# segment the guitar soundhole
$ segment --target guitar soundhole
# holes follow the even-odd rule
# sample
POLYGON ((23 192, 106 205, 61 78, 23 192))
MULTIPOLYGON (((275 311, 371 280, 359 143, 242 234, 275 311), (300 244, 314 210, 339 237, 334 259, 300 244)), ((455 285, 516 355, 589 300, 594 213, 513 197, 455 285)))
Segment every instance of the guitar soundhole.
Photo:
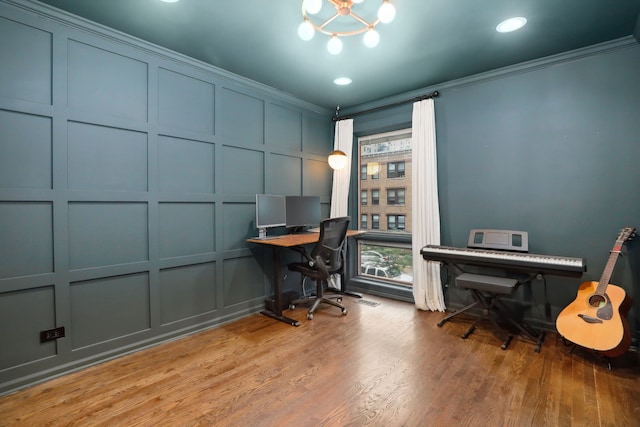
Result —
POLYGON ((595 294, 594 294, 589 297, 589 305, 594 308, 599 308, 605 305, 606 303, 606 299, 603 295, 595 294))

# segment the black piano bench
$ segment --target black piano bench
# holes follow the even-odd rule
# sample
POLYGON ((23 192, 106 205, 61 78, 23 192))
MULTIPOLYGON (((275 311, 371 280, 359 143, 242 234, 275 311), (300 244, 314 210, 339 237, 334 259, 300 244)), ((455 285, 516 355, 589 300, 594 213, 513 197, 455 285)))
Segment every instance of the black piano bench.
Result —
POLYGON ((479 305, 482 309, 482 313, 461 337, 465 339, 474 331, 478 323, 483 320, 489 320, 495 332, 502 340, 501 350, 506 350, 513 337, 512 333, 500 326, 497 319, 503 320, 515 327, 536 343, 535 351, 539 353, 543 338, 543 333, 535 331, 527 325, 517 321, 506 306, 500 301, 501 297, 512 295, 521 283, 515 278, 498 277, 467 273, 463 273, 456 277, 456 286, 471 291, 474 301, 463 308, 448 315, 438 323, 439 328, 453 317, 469 310, 479 305))

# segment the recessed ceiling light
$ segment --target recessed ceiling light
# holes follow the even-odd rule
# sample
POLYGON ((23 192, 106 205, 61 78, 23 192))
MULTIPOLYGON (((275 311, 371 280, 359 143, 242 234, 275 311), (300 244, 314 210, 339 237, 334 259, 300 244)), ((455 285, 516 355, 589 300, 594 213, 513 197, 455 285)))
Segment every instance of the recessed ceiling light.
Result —
POLYGON ((522 17, 514 17, 506 20, 497 25, 496 30, 497 31, 502 33, 507 32, 511 32, 519 29, 523 27, 527 22, 526 18, 522 17))
POLYGON ((173 3, 180 1, 178 0, 161 0, 162 2, 173 3))
POLYGON ((348 85, 352 83, 352 81, 350 78, 346 77, 339 77, 335 79, 334 80, 334 84, 344 86, 344 85, 348 85))

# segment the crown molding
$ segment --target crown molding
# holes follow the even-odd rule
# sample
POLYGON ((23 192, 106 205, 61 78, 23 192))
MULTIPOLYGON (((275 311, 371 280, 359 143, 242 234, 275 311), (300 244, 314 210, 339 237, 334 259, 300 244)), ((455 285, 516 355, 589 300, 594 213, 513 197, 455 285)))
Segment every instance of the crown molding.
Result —
POLYGON ((402 100, 415 98, 431 92, 438 91, 440 95, 446 97, 446 90, 459 88, 470 85, 493 80, 511 75, 527 73, 534 71, 596 55, 620 50, 638 48, 639 41, 630 35, 618 39, 569 51, 497 69, 450 81, 445 81, 441 83, 380 99, 340 110, 343 116, 358 111, 372 109, 384 105, 392 104, 402 100))

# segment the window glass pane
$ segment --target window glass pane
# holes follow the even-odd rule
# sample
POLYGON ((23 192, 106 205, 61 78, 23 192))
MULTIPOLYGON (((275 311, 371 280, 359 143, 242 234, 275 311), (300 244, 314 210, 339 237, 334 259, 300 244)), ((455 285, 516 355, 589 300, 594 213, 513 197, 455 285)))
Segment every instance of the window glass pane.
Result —
POLYGON ((361 203, 362 205, 366 205, 367 203, 367 192, 366 190, 362 190, 361 193, 361 203))
POLYGON ((395 215, 389 215, 388 218, 388 229, 391 230, 395 230, 397 226, 396 227, 396 222, 397 216, 395 215))
POLYGON ((411 247, 406 245, 368 244, 362 243, 360 246, 359 256, 360 275, 375 277, 376 279, 391 282, 400 286, 412 286, 413 279, 412 262, 412 254, 411 247))
POLYGON ((410 198, 411 175, 410 171, 411 163, 411 129, 362 137, 358 139, 360 156, 359 161, 361 177, 359 181, 360 191, 368 191, 369 198, 366 205, 361 201, 359 205, 360 213, 370 215, 377 214, 386 218, 390 215, 402 215, 405 219, 401 228, 396 220, 392 228, 388 228, 388 221, 380 222, 378 230, 388 232, 411 234, 411 207, 410 198), (377 168, 369 167, 377 164, 377 168))

